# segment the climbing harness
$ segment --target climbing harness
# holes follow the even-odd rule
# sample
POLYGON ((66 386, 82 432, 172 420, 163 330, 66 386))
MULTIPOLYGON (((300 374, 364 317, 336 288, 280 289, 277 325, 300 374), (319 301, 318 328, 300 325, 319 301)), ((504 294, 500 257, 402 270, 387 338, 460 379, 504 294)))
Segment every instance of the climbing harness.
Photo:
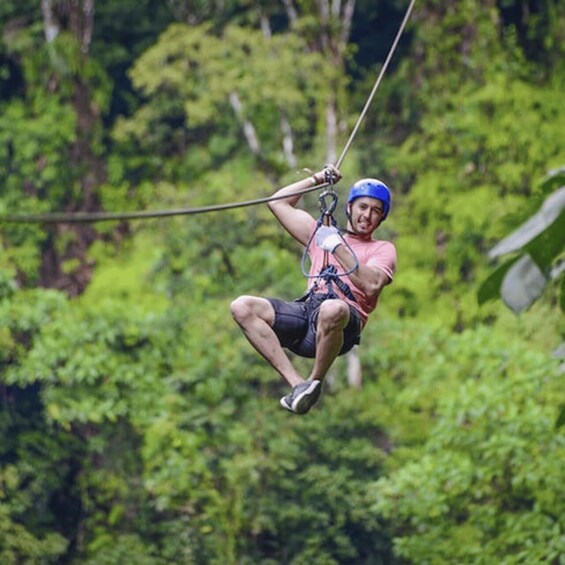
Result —
MULTIPOLYGON (((257 205, 289 197, 287 195, 283 197, 273 196, 238 202, 192 208, 184 208, 168 210, 128 212, 120 212, 116 213, 108 212, 51 213, 43 214, 0 214, 0 223, 37 223, 42 224, 65 223, 90 223, 106 221, 119 221, 158 218, 174 216, 198 214, 257 205)), ((399 42, 414 6, 416 0, 411 0, 399 29, 369 96, 345 145, 340 156, 335 164, 336 168, 340 167, 356 136, 360 126, 366 115, 399 42)), ((295 195, 300 195, 328 187, 328 183, 295 192, 295 195)))

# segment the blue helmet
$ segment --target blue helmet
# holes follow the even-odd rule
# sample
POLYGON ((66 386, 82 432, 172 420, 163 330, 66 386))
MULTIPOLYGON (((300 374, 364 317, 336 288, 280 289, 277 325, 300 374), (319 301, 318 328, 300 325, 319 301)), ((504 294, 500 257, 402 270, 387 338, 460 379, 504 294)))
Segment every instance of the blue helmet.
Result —
POLYGON ((366 178, 357 181, 351 188, 347 201, 348 204, 361 197, 371 197, 380 200, 384 206, 384 214, 382 220, 383 222, 388 215, 391 203, 391 194, 389 188, 380 180, 373 178, 366 178))

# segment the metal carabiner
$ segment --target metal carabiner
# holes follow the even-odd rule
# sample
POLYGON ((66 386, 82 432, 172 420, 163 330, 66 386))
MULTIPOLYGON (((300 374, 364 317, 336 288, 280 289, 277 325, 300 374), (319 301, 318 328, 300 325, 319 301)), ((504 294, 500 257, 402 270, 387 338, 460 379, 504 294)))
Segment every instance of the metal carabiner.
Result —
POLYGON ((331 188, 322 193, 319 197, 320 207, 321 212, 323 216, 332 216, 332 215, 336 208, 338 200, 338 196, 336 191, 331 188), (328 206, 326 200, 329 196, 332 199, 328 206))

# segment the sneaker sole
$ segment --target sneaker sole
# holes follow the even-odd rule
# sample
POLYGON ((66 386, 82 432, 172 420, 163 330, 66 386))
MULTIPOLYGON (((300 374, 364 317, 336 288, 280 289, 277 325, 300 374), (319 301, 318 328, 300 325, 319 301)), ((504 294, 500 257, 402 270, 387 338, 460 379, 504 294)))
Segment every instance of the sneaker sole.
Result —
POLYGON ((281 407, 282 407, 290 412, 294 412, 291 405, 288 404, 285 399, 287 397, 284 397, 280 399, 280 403, 281 407))
POLYGON ((300 414, 305 414, 317 401, 320 395, 321 389, 321 383, 318 379, 311 382, 309 387, 303 391, 294 399, 291 407, 293 412, 300 414))

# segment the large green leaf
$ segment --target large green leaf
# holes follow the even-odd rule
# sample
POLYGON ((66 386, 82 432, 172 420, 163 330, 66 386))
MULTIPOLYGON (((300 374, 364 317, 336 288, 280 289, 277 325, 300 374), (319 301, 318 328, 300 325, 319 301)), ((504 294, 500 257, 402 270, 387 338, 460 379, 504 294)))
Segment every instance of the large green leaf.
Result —
POLYGON ((562 263, 552 268, 556 258, 560 256, 565 248, 565 211, 561 211, 556 220, 524 247, 526 252, 504 275, 500 289, 501 296, 506 305, 516 313, 520 313, 530 307, 542 294, 549 280, 560 277, 564 268, 562 263))
POLYGON ((479 290, 478 299, 480 304, 495 297, 498 289, 505 304, 517 314, 528 308, 541 296, 549 279, 562 275, 563 269, 552 267, 565 248, 565 189, 564 185, 545 200, 540 210, 509 236, 497 244, 489 253, 489 258, 495 258, 505 254, 520 251, 526 252, 522 256, 502 265, 485 281, 479 290))
POLYGON ((565 208, 565 186, 562 186, 545 200, 540 210, 510 235, 501 241, 490 250, 488 256, 492 259, 521 249, 541 234, 559 219, 560 221, 562 217, 562 212, 565 208))
POLYGON ((524 251, 528 252, 543 271, 553 279, 559 274, 559 270, 551 274, 551 272, 557 258, 562 255, 565 249, 565 208, 558 216, 555 221, 551 224, 533 240, 525 246, 524 251))
POLYGON ((542 294, 547 284, 547 278, 538 265, 530 256, 526 254, 520 257, 511 267, 504 276, 500 290, 503 301, 513 312, 517 314, 529 308, 542 294))
POLYGON ((513 258, 501 265, 491 273, 487 279, 482 284, 479 289, 477 296, 479 305, 481 305, 488 301, 500 298, 500 292, 503 281, 508 271, 519 258, 520 257, 513 257, 513 258))
POLYGON ((565 166, 555 169, 551 170, 541 182, 541 188, 545 193, 549 193, 561 186, 565 185, 565 166))

